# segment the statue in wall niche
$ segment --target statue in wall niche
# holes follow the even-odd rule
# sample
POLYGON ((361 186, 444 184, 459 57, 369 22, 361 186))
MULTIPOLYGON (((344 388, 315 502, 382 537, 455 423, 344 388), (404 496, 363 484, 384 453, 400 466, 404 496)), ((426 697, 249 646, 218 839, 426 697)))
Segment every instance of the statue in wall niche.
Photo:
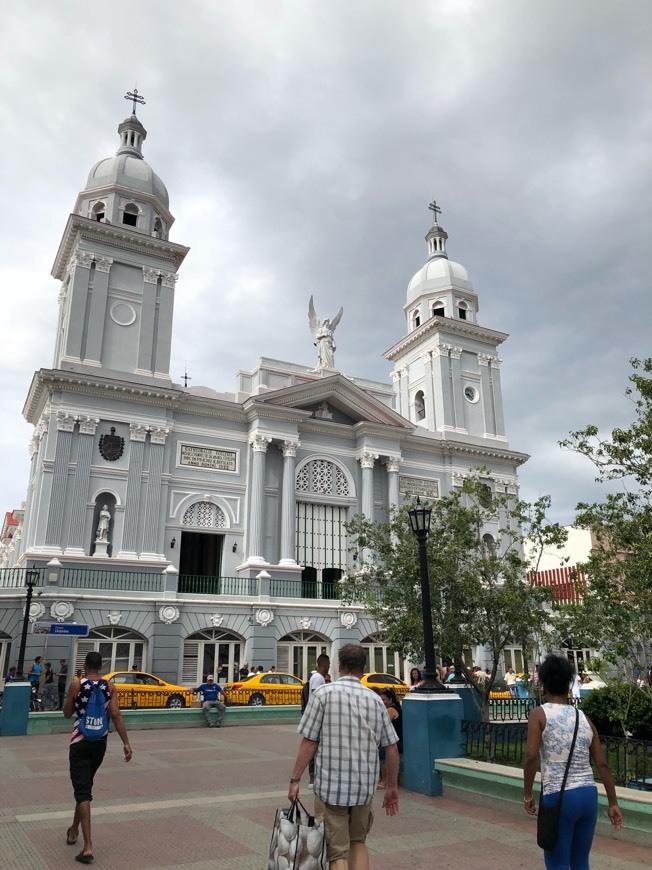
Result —
POLYGON ((108 542, 108 537, 111 515, 106 504, 105 504, 100 511, 96 533, 95 543, 108 542))
POLYGON ((315 311, 312 294, 309 301, 309 310, 308 314, 311 333, 315 339, 314 343, 318 350, 318 362, 314 371, 321 371, 325 369, 334 369, 334 354, 336 347, 334 340, 334 332, 340 321, 343 313, 343 306, 333 319, 319 319, 315 311))

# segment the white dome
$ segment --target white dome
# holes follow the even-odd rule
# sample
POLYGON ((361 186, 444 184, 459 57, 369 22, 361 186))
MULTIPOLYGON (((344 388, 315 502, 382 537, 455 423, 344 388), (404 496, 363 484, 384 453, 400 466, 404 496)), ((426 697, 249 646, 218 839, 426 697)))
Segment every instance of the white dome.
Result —
POLYGON ((423 293, 451 288, 473 292, 473 286, 466 268, 459 263, 449 260, 445 257, 435 257, 427 262, 422 268, 417 271, 408 284, 407 293, 407 304, 415 300, 423 293))
POLYGON ((139 157, 123 153, 100 161, 94 165, 89 174, 85 190, 89 190, 110 185, 116 185, 156 196, 167 210, 169 206, 169 197, 166 187, 162 181, 145 160, 139 157))

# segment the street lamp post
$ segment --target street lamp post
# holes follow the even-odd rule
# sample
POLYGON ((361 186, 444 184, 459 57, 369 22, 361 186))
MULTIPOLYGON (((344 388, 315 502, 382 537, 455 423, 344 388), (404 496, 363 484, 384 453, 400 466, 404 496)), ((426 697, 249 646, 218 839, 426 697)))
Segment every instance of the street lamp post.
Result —
POLYGON ((23 682, 25 678, 24 671, 24 664, 26 640, 29 621, 29 616, 34 586, 37 584, 40 574, 38 569, 33 567, 26 569, 25 579, 27 591, 21 638, 17 667, 16 679, 23 682))
POLYGON ((419 550, 419 555, 422 607, 425 663, 425 675, 424 684, 416 691, 427 692, 435 692, 446 691, 438 679, 435 660, 430 593, 427 550, 426 545, 430 529, 431 509, 423 506, 417 496, 415 507, 408 511, 412 530, 417 538, 419 550))

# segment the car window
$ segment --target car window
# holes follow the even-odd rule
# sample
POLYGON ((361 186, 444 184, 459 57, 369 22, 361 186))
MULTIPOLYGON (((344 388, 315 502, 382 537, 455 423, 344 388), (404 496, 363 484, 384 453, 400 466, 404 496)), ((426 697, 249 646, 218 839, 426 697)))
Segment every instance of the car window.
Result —
POLYGON ((301 680, 291 675, 281 674, 281 682, 285 685, 296 685, 298 686, 303 685, 301 680))
POLYGON ((143 674, 138 673, 137 676, 137 680, 140 684, 159 687, 161 681, 151 675, 143 674))
POLYGON ((124 685, 131 684, 135 683, 135 678, 134 674, 130 673, 118 673, 111 678, 111 682, 117 685, 124 685))
POLYGON ((368 682, 380 684, 386 684, 392 682, 392 678, 389 675, 381 673, 376 673, 368 675, 368 682))
POLYGON ((279 685, 280 681, 279 675, 275 674, 267 674, 261 678, 260 683, 263 684, 270 684, 279 685))

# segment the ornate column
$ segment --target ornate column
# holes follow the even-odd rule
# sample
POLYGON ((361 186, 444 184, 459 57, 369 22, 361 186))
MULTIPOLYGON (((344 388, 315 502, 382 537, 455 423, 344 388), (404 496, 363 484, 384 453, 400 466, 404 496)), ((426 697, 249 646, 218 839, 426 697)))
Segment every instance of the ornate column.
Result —
POLYGON ((387 469, 388 479, 388 501, 390 509, 397 509, 399 505, 399 471, 402 460, 400 457, 387 457, 384 461, 387 469))
POLYGON ((58 412, 56 417, 57 433, 50 494, 48 516, 45 538, 45 546, 62 548, 62 534, 69 463, 71 453, 72 435, 76 421, 75 415, 58 412))
POLYGON ((70 523, 67 546, 65 551, 65 555, 86 555, 87 549, 85 538, 87 504, 89 493, 90 472, 94 443, 94 438, 99 419, 85 416, 78 418, 79 426, 77 460, 73 483, 73 489, 70 514, 70 523))
POLYGON ((93 262, 94 268, 92 275, 92 287, 89 283, 90 296, 88 301, 90 306, 88 320, 87 332, 83 337, 85 349, 83 360, 88 365, 101 366, 102 347, 105 325, 105 321, 108 298, 109 275, 113 259, 95 254, 93 262))
POLYGON ((375 462, 379 455, 365 450, 358 457, 362 469, 361 506, 363 515, 373 522, 373 471, 375 462))
POLYGON ((160 524, 161 490, 161 482, 166 438, 170 429, 163 427, 150 428, 149 467, 148 481, 145 502, 143 541, 141 556, 150 558, 158 556, 158 544, 160 524))
POLYGON ((457 429, 465 429, 464 417, 462 408, 463 398, 463 389, 461 371, 461 360, 462 348, 449 346, 451 381, 451 391, 454 426, 457 429))
POLYGON ((145 443, 148 428, 142 424, 130 423, 130 452, 125 501, 124 530, 119 558, 137 558, 137 543, 138 523, 140 512, 140 499, 145 443))
POLYGON ((297 441, 284 441, 280 447, 284 457, 282 483, 281 530, 280 565, 296 566, 295 551, 295 462, 297 450, 301 443, 297 441))
POLYGON ((247 545, 248 549, 248 562, 266 563, 263 553, 263 520, 265 473, 265 459, 268 445, 272 441, 271 437, 260 434, 254 434, 249 441, 253 452, 251 469, 249 516, 248 539, 247 545))

